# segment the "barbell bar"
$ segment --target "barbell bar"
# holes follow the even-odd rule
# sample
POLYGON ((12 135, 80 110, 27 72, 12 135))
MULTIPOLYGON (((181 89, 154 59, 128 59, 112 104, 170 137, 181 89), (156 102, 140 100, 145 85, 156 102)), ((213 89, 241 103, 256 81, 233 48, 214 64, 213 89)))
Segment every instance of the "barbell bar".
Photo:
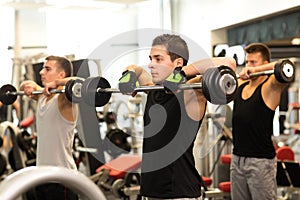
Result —
MULTIPOLYGON (((83 79, 77 78, 79 79, 72 79, 67 82, 63 89, 51 89, 50 92, 52 94, 56 94, 65 93, 65 94, 67 98, 70 102, 77 103, 81 102, 82 98, 81 97, 81 86, 83 82, 83 79)), ((10 84, 5 84, 7 85, 3 85, 0 89, 0 100, 3 104, 8 105, 13 104, 16 100, 18 95, 19 96, 25 95, 25 91, 17 91, 15 87, 14 86, 10 84)), ((37 90, 32 92, 32 95, 36 95, 43 94, 43 90, 37 90)))
MULTIPOLYGON (((11 92, 9 91, 5 94, 8 95, 12 95, 16 96, 21 95, 25 95, 25 92, 23 91, 19 91, 11 92)), ((53 89, 49 92, 52 94, 65 93, 65 90, 63 89, 53 89)), ((34 91, 30 94, 35 95, 43 94, 43 91, 41 90, 36 90, 38 91, 34 91)))
MULTIPOLYGON (((139 92, 156 91, 163 90, 165 89, 164 86, 160 85, 157 85, 153 86, 142 86, 135 88, 133 92, 139 92)), ((179 90, 197 89, 201 89, 202 87, 202 83, 194 83, 190 84, 180 84, 179 86, 179 90)), ((98 93, 121 93, 121 91, 119 89, 115 88, 97 88, 96 91, 98 93)))
MULTIPOLYGON (((226 66, 220 66, 220 67, 208 69, 204 75, 200 83, 184 84, 179 84, 179 90, 202 89, 204 94, 208 101, 214 104, 226 104, 232 101, 237 88, 237 80, 234 71, 230 68, 226 66)), ((83 82, 81 91, 81 95, 84 100, 87 104, 96 106, 97 107, 103 106, 109 102, 112 93, 122 93, 119 89, 115 88, 111 88, 110 84, 105 78, 101 77, 89 77, 83 82)), ((165 90, 165 87, 162 85, 158 85, 154 86, 142 86, 135 88, 133 92, 143 92, 165 90)))

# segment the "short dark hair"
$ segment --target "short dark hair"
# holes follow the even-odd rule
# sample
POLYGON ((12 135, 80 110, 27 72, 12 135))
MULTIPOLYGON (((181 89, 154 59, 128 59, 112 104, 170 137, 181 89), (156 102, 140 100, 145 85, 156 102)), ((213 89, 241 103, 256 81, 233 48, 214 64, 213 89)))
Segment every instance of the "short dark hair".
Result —
POLYGON ((171 61, 173 61, 178 58, 183 58, 183 64, 184 66, 187 65, 189 58, 189 52, 188 47, 186 43, 180 36, 172 34, 163 34, 159 36, 158 36, 153 40, 152 45, 153 46, 157 45, 161 45, 165 46, 171 58, 171 61))
POLYGON ((51 56, 46 57, 45 60, 47 61, 51 60, 55 60, 59 65, 61 69, 65 72, 67 78, 68 77, 73 76, 73 67, 72 63, 66 58, 64 57, 49 55, 51 56))
POLYGON ((262 43, 252 43, 245 47, 245 52, 249 54, 254 53, 258 53, 260 52, 262 56, 264 61, 266 61, 270 62, 271 57, 271 53, 269 47, 266 45, 262 43))

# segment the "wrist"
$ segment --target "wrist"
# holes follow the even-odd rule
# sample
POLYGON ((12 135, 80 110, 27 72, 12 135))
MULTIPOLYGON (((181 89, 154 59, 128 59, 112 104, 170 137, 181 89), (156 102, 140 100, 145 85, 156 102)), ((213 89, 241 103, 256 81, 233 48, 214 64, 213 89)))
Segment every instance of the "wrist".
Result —
POLYGON ((181 69, 185 72, 186 77, 193 77, 197 75, 202 74, 197 68, 198 67, 196 67, 192 64, 185 66, 181 69))
POLYGON ((184 71, 182 66, 178 66, 174 68, 174 71, 176 71, 182 75, 184 77, 186 77, 186 75, 185 71, 184 71))

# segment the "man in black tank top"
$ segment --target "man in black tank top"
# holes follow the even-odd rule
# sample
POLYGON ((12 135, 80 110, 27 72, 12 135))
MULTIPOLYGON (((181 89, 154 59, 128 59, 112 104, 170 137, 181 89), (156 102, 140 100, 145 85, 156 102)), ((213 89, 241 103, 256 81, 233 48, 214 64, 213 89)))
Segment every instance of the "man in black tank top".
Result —
POLYGON ((136 81, 142 86, 150 86, 163 84, 166 88, 166 91, 156 91, 148 92, 147 100, 144 113, 144 133, 142 162, 141 185, 141 189, 140 194, 146 199, 177 199, 181 198, 200 199, 201 193, 201 179, 200 175, 196 169, 193 154, 193 145, 205 112, 207 101, 200 89, 179 91, 176 87, 181 83, 191 83, 200 82, 201 78, 195 75, 203 74, 208 68, 224 65, 228 66, 235 70, 236 66, 234 59, 225 57, 221 58, 206 59, 187 65, 189 54, 188 48, 186 43, 180 36, 171 34, 164 34, 157 37, 153 40, 152 47, 149 55, 150 61, 148 67, 151 73, 150 75, 144 68, 135 65, 131 65, 127 67, 119 81, 119 87, 122 93, 132 93, 136 85, 136 81), (179 76, 179 81, 175 81, 175 77, 179 76))
POLYGON ((249 74, 269 70, 274 69, 276 62, 270 63, 271 54, 269 49, 266 45, 259 43, 249 44, 245 49, 246 53, 246 65, 240 73, 240 77, 238 90, 234 100, 232 124, 233 128, 233 156, 231 164, 231 196, 233 200, 237 200, 276 199, 277 188, 276 183, 276 155, 272 140, 273 130, 273 120, 276 107, 279 105, 281 94, 287 85, 287 83, 282 83, 277 80, 274 75, 267 76, 267 75, 250 78, 249 74))

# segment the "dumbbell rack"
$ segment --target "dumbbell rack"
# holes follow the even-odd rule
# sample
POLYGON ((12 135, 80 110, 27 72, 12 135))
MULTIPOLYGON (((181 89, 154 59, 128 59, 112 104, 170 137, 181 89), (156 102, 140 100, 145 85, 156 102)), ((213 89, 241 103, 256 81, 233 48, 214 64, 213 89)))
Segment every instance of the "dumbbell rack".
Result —
POLYGON ((143 96, 139 94, 134 98, 129 98, 127 103, 123 101, 116 102, 115 111, 115 112, 117 116, 117 123, 120 128, 130 129, 131 135, 131 142, 134 155, 135 154, 141 154, 141 148, 143 124, 142 118, 143 114, 143 105, 144 103, 143 96))

